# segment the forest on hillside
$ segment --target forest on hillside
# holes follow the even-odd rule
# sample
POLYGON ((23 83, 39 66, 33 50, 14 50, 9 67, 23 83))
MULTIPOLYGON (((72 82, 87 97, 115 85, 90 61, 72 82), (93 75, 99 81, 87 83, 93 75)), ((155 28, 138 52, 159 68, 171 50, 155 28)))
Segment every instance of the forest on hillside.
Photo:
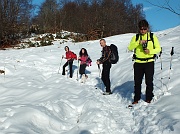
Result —
POLYGON ((132 32, 137 32, 137 24, 139 20, 145 18, 142 4, 133 5, 131 0, 73 0, 46 0, 40 5, 33 5, 31 0, 0 0, 0 19, 1 17, 0 26, 0 31, 1 47, 6 47, 10 45, 15 45, 21 41, 21 39, 25 38, 31 35, 31 33, 39 34, 46 33, 59 33, 63 30, 77 33, 81 33, 81 35, 78 35, 78 41, 89 40, 97 39, 114 35, 132 32))

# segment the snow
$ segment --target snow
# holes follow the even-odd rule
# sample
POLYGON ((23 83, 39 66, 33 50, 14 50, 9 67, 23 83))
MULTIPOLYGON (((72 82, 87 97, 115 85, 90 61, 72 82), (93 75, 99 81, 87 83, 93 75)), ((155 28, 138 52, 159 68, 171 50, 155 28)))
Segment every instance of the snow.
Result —
POLYGON ((114 94, 107 96, 102 96, 101 81, 99 77, 99 71, 95 61, 101 56, 101 48, 99 44, 99 40, 77 43, 68 42, 60 43, 60 41, 54 41, 54 45, 43 47, 14 50, 13 49, 1 51, 0 58, 0 70, 5 70, 5 74, 0 74, 0 134, 18 133, 29 134, 116 134, 179 134, 180 130, 180 108, 179 104, 180 90, 180 70, 179 66, 180 54, 180 26, 155 33, 158 37, 163 51, 161 58, 158 58, 155 63, 154 88, 154 98, 151 104, 144 102, 145 85, 143 79, 142 90, 142 100, 135 106, 131 109, 126 107, 133 101, 133 63, 131 58, 133 53, 127 51, 127 47, 134 33, 113 36, 105 38, 109 46, 112 43, 118 45, 120 59, 118 63, 112 66, 111 71, 111 87, 114 94), (74 73, 72 79, 61 75, 63 64, 67 61, 61 58, 65 53, 64 48, 67 44, 77 55, 82 47, 86 48, 93 61, 92 66, 87 67, 88 78, 85 84, 77 80, 78 61, 74 61, 73 69, 74 73), (173 56, 171 57, 170 53, 173 46, 175 51, 173 56), (161 68, 161 59, 162 61, 162 71, 161 68))

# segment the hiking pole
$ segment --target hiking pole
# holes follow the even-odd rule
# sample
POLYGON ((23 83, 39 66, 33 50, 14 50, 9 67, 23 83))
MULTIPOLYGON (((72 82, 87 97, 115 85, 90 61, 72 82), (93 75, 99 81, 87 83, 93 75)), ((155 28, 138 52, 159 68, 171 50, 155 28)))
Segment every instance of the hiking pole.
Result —
POLYGON ((161 56, 162 52, 162 46, 161 49, 159 56, 160 57, 161 69, 161 90, 163 87, 163 83, 162 78, 163 80, 162 75, 162 60, 161 56))
POLYGON ((70 69, 69 60, 66 62, 68 62, 67 71, 67 79, 68 77, 68 72, 70 75, 70 69))
POLYGON ((78 77, 79 70, 79 60, 78 58, 78 62, 77 75, 77 82, 79 79, 78 80, 79 76, 78 77))
POLYGON ((101 76, 101 71, 99 63, 98 65, 99 73, 99 77, 101 77, 100 74, 101 76))
POLYGON ((174 54, 174 47, 172 47, 170 55, 171 55, 170 63, 169 74, 169 78, 167 86, 167 90, 168 90, 170 81, 170 75, 172 67, 172 57, 174 54))
POLYGON ((61 67, 63 56, 62 56, 59 67, 58 71, 58 75, 61 67))
POLYGON ((101 75, 101 71, 100 64, 98 64, 99 74, 99 78, 100 80, 99 81, 101 89, 103 92, 102 86, 101 75))
POLYGON ((171 55, 170 65, 170 69, 171 71, 172 63, 172 57, 174 54, 174 47, 172 47, 170 55, 171 55))

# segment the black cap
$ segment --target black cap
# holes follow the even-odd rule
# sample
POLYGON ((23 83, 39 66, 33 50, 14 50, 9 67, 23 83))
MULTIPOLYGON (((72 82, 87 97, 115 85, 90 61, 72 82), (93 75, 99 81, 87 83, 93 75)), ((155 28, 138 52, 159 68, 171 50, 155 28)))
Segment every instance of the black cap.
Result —
POLYGON ((138 28, 147 27, 148 29, 149 25, 148 23, 147 20, 144 19, 144 20, 139 21, 138 26, 140 27, 138 28))

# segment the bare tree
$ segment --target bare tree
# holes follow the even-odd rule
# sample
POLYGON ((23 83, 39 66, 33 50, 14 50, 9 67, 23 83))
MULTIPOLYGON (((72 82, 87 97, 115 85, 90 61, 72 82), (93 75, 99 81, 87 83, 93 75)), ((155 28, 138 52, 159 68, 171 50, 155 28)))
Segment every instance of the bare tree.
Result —
POLYGON ((170 3, 171 0, 164 0, 164 3, 161 2, 163 1, 160 2, 156 0, 157 3, 153 3, 152 1, 146 0, 147 2, 154 6, 167 10, 179 16, 180 16, 180 0, 178 4, 178 1, 176 6, 178 7, 172 7, 172 5, 170 3))
POLYGON ((68 31, 89 34, 89 32, 91 37, 96 34, 95 38, 100 37, 105 37, 118 34, 130 32, 136 32, 136 27, 139 20, 145 18, 145 16, 142 9, 143 9, 143 5, 138 4, 134 6, 131 1, 132 0, 73 0, 75 1, 70 0, 45 0, 45 1, 40 7, 40 9, 39 14, 35 17, 36 23, 37 24, 45 31, 43 32, 48 32, 53 31, 49 29, 55 29, 57 28, 61 30, 66 30, 68 31), (57 1, 61 4, 57 5, 57 1))
POLYGON ((31 4, 32 0, 1 0, 0 3, 0 19, 1 17, 0 26, 0 33, 1 45, 6 44, 15 44, 15 42, 19 37, 20 39, 23 35, 27 34, 28 28, 30 24, 30 20, 31 14, 32 5, 31 4))
POLYGON ((57 27, 57 22, 58 8, 58 4, 56 0, 45 0, 40 7, 40 9, 37 17, 38 21, 37 21, 39 26, 40 26, 41 31, 50 32, 54 33, 54 31, 55 33, 57 29, 56 25, 57 27))

